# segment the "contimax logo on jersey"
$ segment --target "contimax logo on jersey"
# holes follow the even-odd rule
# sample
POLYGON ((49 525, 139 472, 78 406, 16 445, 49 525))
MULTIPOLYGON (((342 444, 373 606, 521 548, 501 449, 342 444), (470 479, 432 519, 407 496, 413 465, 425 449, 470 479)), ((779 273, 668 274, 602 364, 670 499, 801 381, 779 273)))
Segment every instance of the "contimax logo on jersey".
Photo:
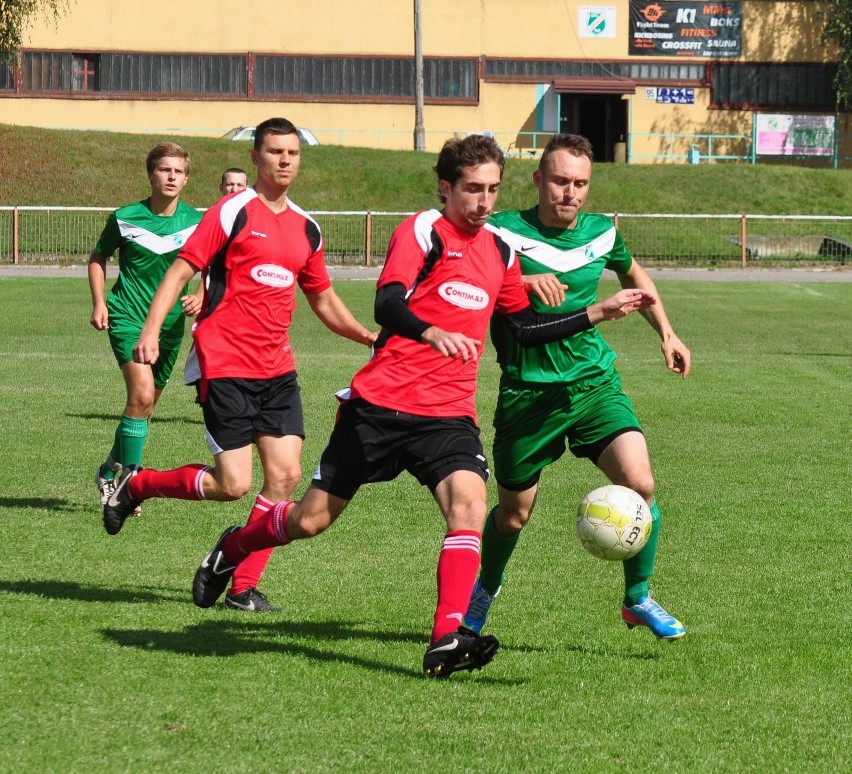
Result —
POLYGON ((461 308, 473 310, 480 310, 486 308, 489 302, 488 294, 483 290, 472 285, 460 282, 448 282, 441 285, 438 290, 440 297, 452 304, 461 308))
POLYGON ((294 276, 292 272, 279 266, 272 264, 263 264, 252 268, 251 272, 251 276, 259 283, 275 287, 288 287, 294 284, 294 276))

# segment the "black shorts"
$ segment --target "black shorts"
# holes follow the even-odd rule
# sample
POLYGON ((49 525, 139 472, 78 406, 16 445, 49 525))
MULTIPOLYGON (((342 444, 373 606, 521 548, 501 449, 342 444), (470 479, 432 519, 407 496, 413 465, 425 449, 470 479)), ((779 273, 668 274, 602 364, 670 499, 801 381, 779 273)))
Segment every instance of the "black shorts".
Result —
POLYGON ((208 445, 213 454, 251 445, 256 435, 265 434, 276 436, 294 435, 304 438, 304 422, 300 391, 295 371, 270 379, 254 379, 226 378, 203 380, 199 385, 199 402, 202 408, 208 445))
POLYGON ((439 418, 418 416, 373 405, 359 399, 342 404, 336 424, 313 478, 312 485, 335 496, 349 501, 362 484, 392 480, 405 469, 434 493, 438 484, 450 474, 459 470, 473 471, 487 481, 489 474, 488 465, 480 439, 480 431, 472 419, 465 417, 439 418))

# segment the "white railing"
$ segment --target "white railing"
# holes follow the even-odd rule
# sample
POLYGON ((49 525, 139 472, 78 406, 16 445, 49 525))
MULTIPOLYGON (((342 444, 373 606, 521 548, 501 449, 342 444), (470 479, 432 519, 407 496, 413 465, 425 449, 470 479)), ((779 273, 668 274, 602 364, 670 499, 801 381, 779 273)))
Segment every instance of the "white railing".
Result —
MULTIPOLYGON (((744 266, 790 264, 831 266, 852 263, 852 216, 774 216, 751 214, 644 214, 610 213, 632 254, 643 264, 679 266, 736 265, 744 266)), ((108 214, 113 208, 87 207, 68 207, 0 206, 0 263, 35 265, 67 265, 85 262, 96 243, 108 214)), ((332 211, 312 212, 323 232, 326 257, 330 265, 366 265, 381 264, 391 233, 410 212, 332 211)))

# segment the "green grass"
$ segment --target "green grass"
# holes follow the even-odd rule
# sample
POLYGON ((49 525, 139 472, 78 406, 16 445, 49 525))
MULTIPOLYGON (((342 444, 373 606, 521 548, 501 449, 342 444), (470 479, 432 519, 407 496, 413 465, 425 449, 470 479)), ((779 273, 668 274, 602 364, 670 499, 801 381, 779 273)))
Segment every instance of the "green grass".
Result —
MULTIPOLYGON (((284 612, 263 617, 192 606, 189 587, 196 564, 226 524, 244 522, 249 500, 231 504, 154 501, 114 539, 104 533, 91 474, 110 444, 124 392, 105 338, 89 327, 86 280, 3 278, 0 282, 0 514, 5 550, 0 553, 0 714, 7 740, 0 750, 0 771, 478 771, 754 771, 849 771, 852 766, 852 668, 849 657, 850 422, 848 380, 852 342, 848 321, 852 284, 660 282, 669 314, 694 356, 694 373, 685 383, 665 371, 653 334, 639 317, 604 327, 646 430, 654 461, 664 525, 654 590, 688 627, 687 638, 673 645, 655 641, 647 631, 628 632, 617 617, 621 586, 619 566, 588 557, 573 535, 572 512, 583 494, 604 480, 588 463, 566 458, 546 471, 536 514, 525 532, 490 623, 503 648, 484 671, 433 683, 418 674, 433 611, 435 563, 444 528, 436 506, 410 476, 362 489, 338 524, 319 538, 276 551, 262 585, 284 612)), ((332 390, 347 384, 366 352, 326 332, 301 303, 293 332, 309 430, 303 461, 307 479, 330 432, 335 406, 332 390)), ((164 393, 146 450, 145 464, 159 468, 209 459, 191 392, 176 380, 164 393)), ((483 361, 479 405, 486 449, 490 447, 496 369, 491 354, 483 361)), ((339 282, 338 291, 361 319, 370 318, 373 284, 339 282)))
MULTIPOLYGON (((46 129, 0 125, 0 166, 4 171, 4 184, 0 189, 0 205, 119 206, 147 194, 144 159, 151 146, 165 139, 176 140, 190 151, 194 169, 183 199, 194 206, 209 206, 218 196, 219 175, 228 166, 244 167, 252 180, 249 143, 205 138, 46 129)), ((820 215, 846 215, 852 211, 852 171, 804 168, 790 165, 633 165, 597 164, 586 209, 590 211, 633 213, 734 213, 820 215)), ((438 204, 437 187, 432 169, 436 155, 413 152, 318 146, 304 148, 303 166, 292 197, 308 210, 413 211, 438 204)), ((527 159, 508 159, 499 205, 503 210, 530 207, 536 195, 530 179, 537 162, 527 159)))

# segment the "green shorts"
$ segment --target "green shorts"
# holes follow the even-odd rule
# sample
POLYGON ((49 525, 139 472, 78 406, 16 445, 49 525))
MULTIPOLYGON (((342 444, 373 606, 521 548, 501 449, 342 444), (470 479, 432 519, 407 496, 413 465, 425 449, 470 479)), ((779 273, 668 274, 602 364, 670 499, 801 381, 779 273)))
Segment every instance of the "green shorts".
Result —
POLYGON ((624 432, 641 430, 632 402, 623 391, 619 374, 614 368, 602 375, 574 384, 549 384, 523 385, 505 380, 501 381, 494 421, 495 434, 492 458, 497 482, 506 488, 520 490, 528 488, 536 482, 542 470, 563 455, 567 446, 576 457, 587 457, 594 462, 613 439, 624 432))
MULTIPOLYGON (((162 390, 168 382, 178 357, 182 340, 161 337, 159 343, 160 350, 158 359, 152 367, 155 387, 162 390)), ((108 331, 110 346, 120 367, 133 360, 133 349, 139 339, 141 328, 137 329, 125 327, 117 328, 110 327, 108 331)))

